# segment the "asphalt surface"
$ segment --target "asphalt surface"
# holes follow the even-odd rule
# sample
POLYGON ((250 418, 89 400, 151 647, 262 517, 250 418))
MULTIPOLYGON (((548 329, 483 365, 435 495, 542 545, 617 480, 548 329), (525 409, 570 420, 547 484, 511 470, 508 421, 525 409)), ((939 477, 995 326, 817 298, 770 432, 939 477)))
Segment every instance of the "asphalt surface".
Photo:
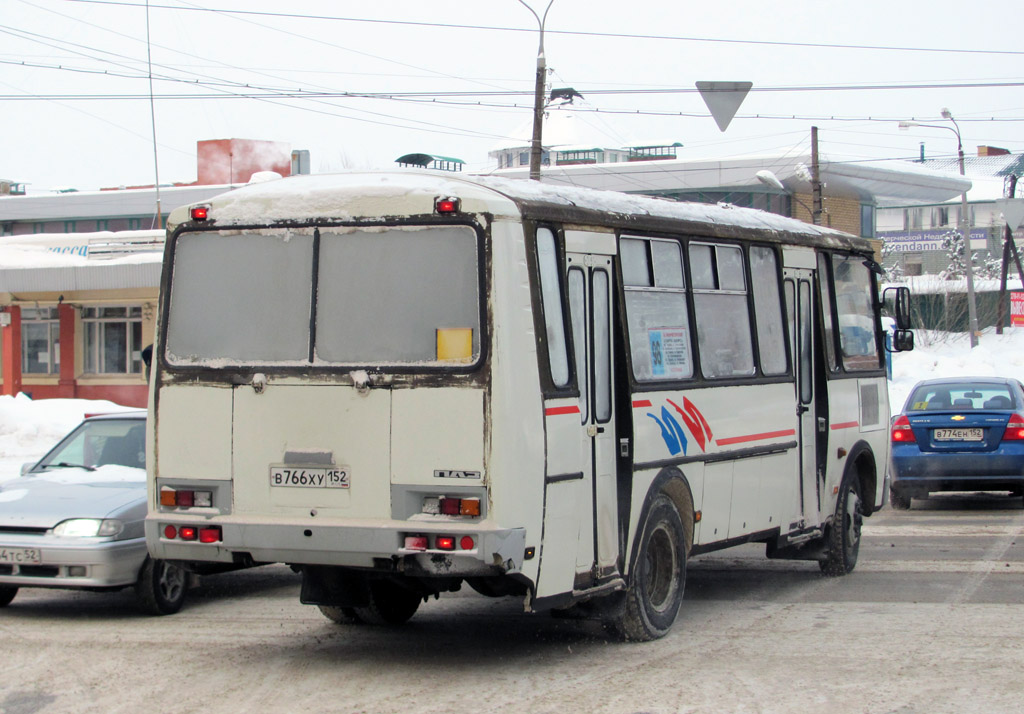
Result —
POLYGON ((866 521, 859 564, 852 575, 825 579, 814 563, 765 560, 762 546, 750 545, 691 560, 683 610, 671 634, 659 641, 640 644, 611 643, 595 623, 561 620, 542 614, 524 614, 517 599, 486 599, 468 589, 425 604, 407 625, 395 628, 336 625, 298 601, 299 577, 281 565, 203 578, 180 614, 155 619, 139 613, 131 592, 91 593, 24 589, 1 614, 0 714, 75 712, 604 712, 645 713, 826 711, 904 714, 1024 711, 1024 512, 1020 499, 964 493, 915 502, 909 512, 885 510, 866 521))

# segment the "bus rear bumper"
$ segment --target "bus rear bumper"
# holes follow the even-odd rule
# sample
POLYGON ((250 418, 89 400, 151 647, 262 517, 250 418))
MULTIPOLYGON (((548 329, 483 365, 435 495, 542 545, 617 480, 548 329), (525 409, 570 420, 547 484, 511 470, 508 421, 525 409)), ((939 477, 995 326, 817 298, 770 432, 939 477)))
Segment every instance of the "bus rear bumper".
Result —
POLYGON ((525 528, 489 528, 483 523, 450 523, 389 521, 318 524, 287 522, 241 522, 234 517, 206 520, 152 513, 146 522, 146 538, 150 553, 157 558, 185 561, 280 563, 299 565, 322 565, 416 571, 423 575, 464 577, 518 572, 522 568, 525 552, 525 528), (221 526, 221 541, 214 544, 166 538, 165 531, 168 525, 174 525, 180 534, 181 526, 221 526), (407 547, 409 537, 426 537, 427 548, 407 547))

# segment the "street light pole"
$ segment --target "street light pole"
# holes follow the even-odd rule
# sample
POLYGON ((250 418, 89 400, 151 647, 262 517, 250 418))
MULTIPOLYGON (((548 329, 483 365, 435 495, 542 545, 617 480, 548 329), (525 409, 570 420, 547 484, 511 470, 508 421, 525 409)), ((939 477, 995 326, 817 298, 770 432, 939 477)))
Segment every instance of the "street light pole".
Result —
POLYGON ((542 154, 542 132, 546 76, 547 71, 544 49, 544 28, 547 15, 554 1, 550 0, 542 18, 534 10, 522 0, 517 0, 533 14, 538 23, 539 29, 539 43, 536 70, 533 130, 531 146, 529 179, 540 181, 540 170, 542 154))
MULTIPOLYGON (((960 229, 964 244, 965 275, 966 273, 970 348, 978 347, 978 325, 973 270, 973 258, 969 228, 968 205, 966 190, 961 193, 960 229)), ((941 113, 942 117, 949 120, 953 123, 953 127, 921 123, 910 121, 903 121, 899 123, 899 128, 919 127, 938 128, 954 132, 957 138, 959 171, 961 176, 965 176, 965 162, 961 134, 957 123, 948 108, 942 108, 941 113)))

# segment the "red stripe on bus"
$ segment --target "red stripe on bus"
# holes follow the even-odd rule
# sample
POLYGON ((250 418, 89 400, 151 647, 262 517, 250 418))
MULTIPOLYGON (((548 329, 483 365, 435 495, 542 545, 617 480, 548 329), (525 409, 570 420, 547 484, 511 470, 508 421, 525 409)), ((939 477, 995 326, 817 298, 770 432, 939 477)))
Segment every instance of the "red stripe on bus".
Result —
POLYGON ((795 436, 796 431, 792 429, 749 435, 716 440, 717 445, 722 446, 734 444, 788 436, 795 436))
POLYGON ((648 408, 652 407, 652 402, 649 400, 638 400, 632 402, 633 408, 648 408))
POLYGON ((578 405, 569 406, 551 407, 545 409, 545 415, 548 416, 571 414, 580 414, 580 409, 578 405))
POLYGON ((831 425, 831 430, 837 430, 849 428, 854 428, 859 426, 859 424, 856 420, 851 422, 836 423, 831 425))

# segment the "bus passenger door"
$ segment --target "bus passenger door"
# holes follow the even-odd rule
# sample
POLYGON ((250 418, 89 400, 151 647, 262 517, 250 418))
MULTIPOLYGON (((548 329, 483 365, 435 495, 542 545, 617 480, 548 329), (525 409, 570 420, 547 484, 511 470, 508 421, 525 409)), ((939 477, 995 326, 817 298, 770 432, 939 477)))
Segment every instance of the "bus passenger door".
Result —
POLYGON ((581 524, 576 563, 577 579, 595 581, 616 572, 618 552, 618 526, 613 382, 612 323, 612 263, 610 254, 567 253, 567 283, 577 379, 580 392, 582 467, 585 481, 589 482, 590 502, 581 514, 581 524))
POLYGON ((805 528, 820 525, 819 508, 819 486, 817 456, 818 425, 815 407, 814 350, 814 306, 813 273, 809 270, 786 268, 784 272, 784 289, 796 382, 796 408, 798 420, 800 502, 805 528))

